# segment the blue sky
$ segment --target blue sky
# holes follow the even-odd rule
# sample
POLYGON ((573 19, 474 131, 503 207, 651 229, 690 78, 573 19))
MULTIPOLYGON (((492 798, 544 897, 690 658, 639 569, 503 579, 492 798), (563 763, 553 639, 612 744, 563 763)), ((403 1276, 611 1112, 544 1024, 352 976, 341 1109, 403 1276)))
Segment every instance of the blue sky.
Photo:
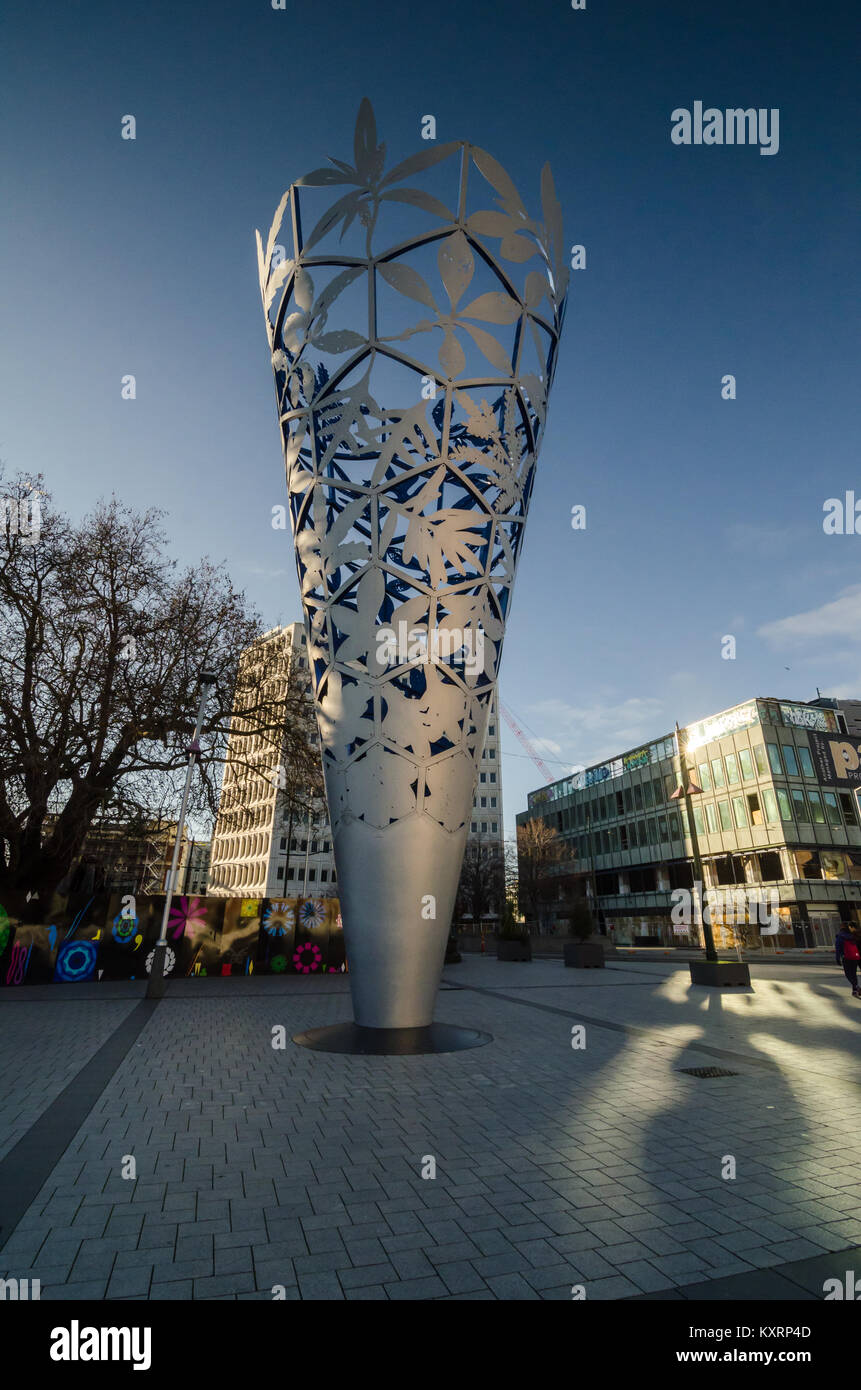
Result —
MULTIPOLYGON (((270 6, 270 0, 200 6, 9 3, 3 23, 0 98, 4 125, 0 454, 9 470, 43 471, 60 504, 77 515, 112 489, 131 504, 163 506, 176 554, 223 559, 270 625, 300 616, 290 538, 270 526, 271 508, 285 499, 274 394, 256 277, 254 227, 266 228, 286 184, 332 155, 350 156, 356 108, 367 94, 393 161, 420 149, 421 116, 434 114, 440 140, 467 138, 501 158, 528 201, 536 201, 541 163, 551 160, 569 242, 587 246, 587 269, 572 273, 567 322, 503 657, 501 696, 536 735, 558 775, 754 695, 861 694, 861 535, 824 535, 823 501, 861 487, 858 451, 858 16, 854 6, 735 0, 711 6, 590 0, 576 13, 566 0, 348 4, 270 6), (673 145, 670 113, 700 100, 707 106, 780 109, 780 151, 766 158, 754 147, 673 145), (121 401, 120 378, 134 373, 138 399, 121 401), (721 400, 723 374, 736 375, 737 400, 721 400), (137 140, 119 138, 124 114, 136 116, 137 140), (586 531, 571 530, 573 505, 587 506, 586 531), (736 636, 736 660, 721 659, 723 635, 736 636)), ((508 730, 504 730, 506 831, 540 776, 508 730)))

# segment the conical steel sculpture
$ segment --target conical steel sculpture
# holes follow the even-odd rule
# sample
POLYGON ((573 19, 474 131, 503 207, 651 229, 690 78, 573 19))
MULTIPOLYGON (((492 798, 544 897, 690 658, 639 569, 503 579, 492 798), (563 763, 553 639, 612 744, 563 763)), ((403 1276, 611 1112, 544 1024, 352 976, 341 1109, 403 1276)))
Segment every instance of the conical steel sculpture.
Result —
POLYGON ((413 1030, 415 1049, 431 1048, 430 1027, 469 824, 474 791, 562 324, 567 273, 561 215, 548 165, 541 173, 541 220, 530 217, 511 179, 491 155, 465 142, 429 146, 387 171, 370 104, 363 100, 356 124, 353 164, 338 159, 297 181, 284 194, 265 244, 257 233, 260 282, 274 369, 295 548, 322 749, 356 1025, 362 1030, 413 1030))

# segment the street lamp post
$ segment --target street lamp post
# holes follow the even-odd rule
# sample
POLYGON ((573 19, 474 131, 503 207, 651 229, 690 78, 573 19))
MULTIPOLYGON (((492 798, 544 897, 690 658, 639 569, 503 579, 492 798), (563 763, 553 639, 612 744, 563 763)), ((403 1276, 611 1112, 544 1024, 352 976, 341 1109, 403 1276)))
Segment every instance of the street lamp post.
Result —
POLYGON ((203 725, 206 707, 216 678, 211 672, 203 672, 200 677, 201 695, 192 741, 187 750, 188 762, 171 864, 167 882, 165 900, 159 937, 154 949, 152 965, 146 993, 146 998, 159 998, 163 996, 165 987, 165 975, 164 968, 167 952, 167 934, 169 914, 174 891, 193 770, 200 751, 199 740, 203 725))
POLYGON ((697 831, 693 813, 692 796, 701 793, 702 789, 690 778, 687 762, 682 743, 680 727, 676 721, 676 739, 679 752, 680 783, 673 795, 676 799, 683 799, 691 840, 695 879, 695 884, 700 885, 696 895, 700 905, 699 915, 705 946, 705 960, 716 963, 718 958, 710 921, 707 921, 702 909, 702 895, 704 887, 704 877, 699 848, 697 831))
POLYGON ((691 984, 715 986, 733 985, 750 986, 750 973, 748 965, 741 961, 719 961, 710 924, 702 907, 702 897, 704 884, 697 832, 691 800, 694 795, 701 794, 702 789, 690 778, 679 725, 676 721, 676 740, 679 758, 680 783, 672 795, 672 799, 684 800, 690 833, 694 865, 695 881, 699 886, 696 895, 700 903, 700 918, 705 946, 705 959, 690 961, 691 984))

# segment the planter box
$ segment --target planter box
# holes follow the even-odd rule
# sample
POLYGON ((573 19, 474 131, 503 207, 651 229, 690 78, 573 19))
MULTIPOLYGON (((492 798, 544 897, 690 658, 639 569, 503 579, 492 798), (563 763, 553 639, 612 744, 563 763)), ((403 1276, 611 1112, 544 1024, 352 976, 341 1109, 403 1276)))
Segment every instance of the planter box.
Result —
POLYGON ((711 962, 704 960, 690 962, 691 984, 709 986, 735 986, 750 987, 750 973, 748 965, 742 962, 711 962))
POLYGON ((563 947, 564 963, 566 967, 581 968, 604 968, 605 962, 604 948, 598 943, 588 942, 566 942, 563 947))
POLYGON ((507 961, 532 961, 532 949, 530 941, 499 939, 497 943, 497 959, 507 961))

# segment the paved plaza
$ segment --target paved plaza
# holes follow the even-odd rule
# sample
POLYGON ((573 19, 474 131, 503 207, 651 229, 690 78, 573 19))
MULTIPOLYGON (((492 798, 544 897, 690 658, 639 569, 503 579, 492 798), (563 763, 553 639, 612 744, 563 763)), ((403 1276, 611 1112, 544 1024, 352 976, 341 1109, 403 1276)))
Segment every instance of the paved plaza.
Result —
POLYGON ((41 1281, 42 1299, 273 1299, 428 1299, 569 1300, 578 1285, 586 1298, 821 1298, 824 1278, 858 1267, 861 1068, 861 1008, 832 962, 810 959, 753 964, 751 991, 692 989, 686 962, 663 957, 613 960, 603 971, 572 971, 553 959, 519 964, 469 954, 446 970, 435 1016, 494 1035, 488 1046, 449 1055, 399 1058, 340 1056, 298 1048, 291 1034, 352 1017, 347 977, 198 979, 172 981, 162 1002, 145 1002, 143 982, 6 989, 0 995, 0 1243, 0 1274, 41 1281), (734 1073, 702 1078, 681 1069, 706 1067, 734 1073))

